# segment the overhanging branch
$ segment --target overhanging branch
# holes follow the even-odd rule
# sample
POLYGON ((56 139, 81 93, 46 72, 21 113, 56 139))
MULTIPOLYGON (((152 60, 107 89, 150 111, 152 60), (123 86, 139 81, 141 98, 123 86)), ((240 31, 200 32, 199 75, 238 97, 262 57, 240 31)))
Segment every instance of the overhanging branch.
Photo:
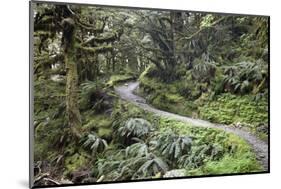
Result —
POLYGON ((221 18, 214 22, 209 26, 208 27, 204 27, 200 29, 191 35, 187 37, 180 38, 179 41, 182 40, 190 40, 197 36, 198 35, 202 32, 205 31, 205 30, 213 27, 227 18, 229 17, 227 16, 225 16, 221 18))

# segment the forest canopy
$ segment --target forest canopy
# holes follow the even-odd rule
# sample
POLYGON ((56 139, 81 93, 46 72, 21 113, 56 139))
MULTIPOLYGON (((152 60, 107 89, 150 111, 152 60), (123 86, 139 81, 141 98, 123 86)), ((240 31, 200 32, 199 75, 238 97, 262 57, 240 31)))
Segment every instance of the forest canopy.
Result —
POLYGON ((169 10, 138 9, 68 4, 32 3, 33 29, 33 39, 34 121, 34 186, 104 182, 210 175, 232 174, 268 171, 268 141, 269 120, 268 116, 269 80, 268 17, 260 16, 235 15, 169 10))

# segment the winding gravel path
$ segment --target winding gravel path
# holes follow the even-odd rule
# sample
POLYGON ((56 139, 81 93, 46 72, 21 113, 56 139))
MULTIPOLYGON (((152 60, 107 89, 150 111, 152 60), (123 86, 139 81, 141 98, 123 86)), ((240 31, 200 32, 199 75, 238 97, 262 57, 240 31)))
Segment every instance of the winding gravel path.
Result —
POLYGON ((128 101, 136 105, 145 110, 153 113, 158 116, 170 118, 184 122, 189 123, 195 126, 209 128, 214 128, 223 130, 227 132, 235 134, 244 139, 250 144, 252 145, 254 151, 255 151, 257 158, 261 163, 263 166, 265 171, 268 171, 268 144, 265 142, 261 140, 252 134, 244 130, 238 128, 230 127, 226 125, 219 124, 215 124, 204 120, 190 118, 190 117, 183 116, 168 112, 157 109, 147 104, 145 99, 141 97, 134 94, 133 93, 134 90, 138 88, 139 84, 139 82, 135 81, 137 82, 130 82, 124 85, 119 86, 115 87, 115 90, 119 95, 121 99, 128 101))

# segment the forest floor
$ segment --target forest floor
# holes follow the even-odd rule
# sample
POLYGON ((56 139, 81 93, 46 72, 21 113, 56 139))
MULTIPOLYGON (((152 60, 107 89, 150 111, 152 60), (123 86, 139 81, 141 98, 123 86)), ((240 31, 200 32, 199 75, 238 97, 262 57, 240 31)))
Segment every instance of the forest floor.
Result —
POLYGON ((172 119, 180 121, 191 124, 198 127, 213 128, 223 130, 226 132, 235 134, 247 141, 252 147, 255 153, 258 160, 263 166, 265 171, 269 170, 268 169, 268 144, 260 139, 249 132, 242 129, 226 125, 213 123, 204 120, 191 118, 189 117, 183 116, 157 109, 147 104, 145 99, 137 95, 135 92, 138 88, 140 82, 134 81, 136 82, 129 82, 125 84, 115 87, 115 90, 119 95, 121 99, 128 101, 149 112, 153 113, 158 116, 172 119))

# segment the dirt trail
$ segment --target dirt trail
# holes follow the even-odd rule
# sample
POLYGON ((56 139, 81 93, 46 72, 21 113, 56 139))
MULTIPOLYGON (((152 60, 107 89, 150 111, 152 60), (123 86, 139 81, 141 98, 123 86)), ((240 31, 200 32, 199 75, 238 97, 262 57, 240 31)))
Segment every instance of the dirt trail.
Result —
POLYGON ((195 126, 199 127, 214 128, 223 130, 227 132, 235 134, 244 139, 252 146, 254 151, 255 151, 257 158, 261 163, 263 166, 265 171, 269 170, 268 169, 268 144, 247 131, 237 128, 232 127, 225 125, 220 124, 216 124, 203 120, 190 118, 190 117, 183 116, 168 112, 157 109, 147 104, 145 99, 141 97, 134 94, 133 91, 138 88, 139 84, 139 82, 129 82, 127 84, 115 87, 115 91, 119 94, 120 98, 121 98, 134 104, 145 110, 153 113, 158 116, 170 118, 184 122, 189 123, 195 126))

